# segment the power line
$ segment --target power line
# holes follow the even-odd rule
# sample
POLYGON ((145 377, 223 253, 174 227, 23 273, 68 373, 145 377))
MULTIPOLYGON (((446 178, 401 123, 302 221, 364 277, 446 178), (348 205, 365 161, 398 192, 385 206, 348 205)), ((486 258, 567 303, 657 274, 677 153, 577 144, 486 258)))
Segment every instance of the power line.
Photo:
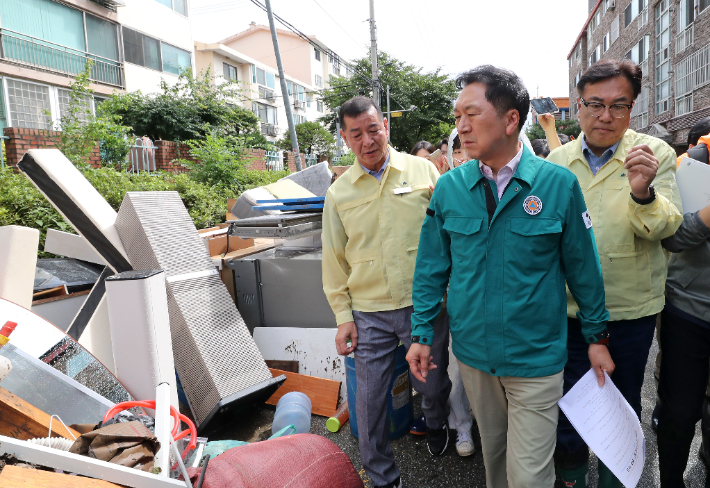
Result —
POLYGON ((329 13, 325 9, 317 0, 313 0, 316 5, 322 9, 345 34, 362 50, 366 53, 366 50, 355 39, 337 22, 333 16, 329 13))

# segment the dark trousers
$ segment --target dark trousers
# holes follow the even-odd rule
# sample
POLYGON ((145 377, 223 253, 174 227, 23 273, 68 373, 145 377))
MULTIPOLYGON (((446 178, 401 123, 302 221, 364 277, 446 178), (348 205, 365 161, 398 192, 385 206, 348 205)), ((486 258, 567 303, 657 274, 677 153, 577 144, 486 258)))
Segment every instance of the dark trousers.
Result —
POLYGON ((689 321, 666 309, 662 314, 662 324, 660 338, 663 352, 658 393, 661 407, 659 412, 658 439, 658 446, 661 486, 665 488, 684 487, 683 476, 689 456, 690 447, 695 433, 695 425, 701 418, 702 407, 708 382, 710 350, 710 329, 689 321))
MULTIPOLYGON (((608 347, 616 368, 610 378, 639 417, 641 413, 641 389, 643 384, 645 369, 656 326, 656 315, 631 320, 612 321, 607 324, 610 341, 608 347)), ((563 390, 565 395, 574 385, 591 367, 588 355, 588 346, 582 334, 580 322, 575 319, 568 318, 568 360, 564 370, 564 379, 563 390)), ((580 462, 573 462, 576 466, 567 465, 565 469, 572 469, 588 461, 588 450, 586 445, 564 414, 560 412, 557 434, 556 456, 560 459, 568 459, 572 457, 580 462)))

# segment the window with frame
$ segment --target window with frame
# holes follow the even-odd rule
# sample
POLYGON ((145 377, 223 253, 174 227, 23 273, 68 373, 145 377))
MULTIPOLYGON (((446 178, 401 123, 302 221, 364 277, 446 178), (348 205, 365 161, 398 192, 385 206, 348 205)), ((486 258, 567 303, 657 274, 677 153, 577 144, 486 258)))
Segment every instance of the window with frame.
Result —
POLYGON ((710 6, 710 0, 699 0, 698 5, 698 13, 702 12, 703 11, 710 6))
POLYGON ((162 71, 178 75, 183 71, 190 67, 191 67, 191 55, 189 52, 171 45, 161 42, 162 71))
POLYGON ((292 82, 287 80, 286 82, 287 90, 288 95, 291 96, 293 95, 293 84, 292 82))
POLYGON ((589 61, 590 66, 600 60, 601 54, 601 45, 598 45, 595 49, 590 56, 589 61))
MULTIPOLYGON (((650 36, 645 36, 640 39, 638 43, 632 47, 630 51, 626 53, 626 58, 641 66, 643 71, 645 65, 647 70, 647 61, 649 53, 650 36)), ((648 74, 644 70, 644 75, 648 74)))
POLYGON ((613 20, 611 24, 610 33, 610 43, 613 45, 615 41, 619 38, 619 18, 617 15, 613 20))
POLYGON ((608 33, 604 36, 602 44, 602 52, 605 53, 609 48, 611 43, 610 42, 610 33, 608 33))
POLYGON ((693 91, 710 83, 710 42, 691 54, 675 65, 675 81, 676 115, 681 115, 692 110, 692 97, 693 91), (678 107, 683 107, 682 113, 678 113, 678 107))
POLYGON ((161 57, 160 41, 124 26, 123 28, 124 50, 125 60, 130 63, 156 70, 161 71, 162 62, 161 57))
POLYGON ((631 22, 642 12, 648 7, 648 0, 632 0, 630 4, 626 8, 624 12, 625 27, 628 27, 631 22))
POLYGON ((52 119, 46 114, 51 111, 51 102, 48 86, 16 80, 6 78, 10 117, 11 124, 15 127, 39 129, 44 129, 48 130, 52 128, 52 119))
MULTIPOLYGON (((59 107, 59 116, 63 117, 67 115, 71 104, 71 90, 61 88, 57 88, 57 99, 59 107)), ((78 120, 85 123, 94 114, 94 110, 92 102, 92 99, 88 98, 81 105, 81 109, 76 114, 78 120)))
POLYGON ((636 129, 642 129, 648 126, 648 107, 650 87, 648 86, 642 86, 641 91, 635 102, 631 112, 630 117, 637 117, 636 122, 636 129))
POLYGON ((656 5, 655 10, 656 27, 655 31, 656 37, 655 42, 656 46, 655 101, 655 114, 658 115, 667 112, 669 108, 670 93, 671 89, 670 48, 671 31, 670 28, 670 20, 671 16, 669 0, 663 0, 656 5))
POLYGON ((314 56, 315 60, 320 61, 321 59, 321 53, 318 49, 314 48, 314 56))
POLYGON ((323 81, 322 76, 316 74, 315 76, 315 80, 314 82, 315 86, 319 87, 323 87, 323 81))
POLYGON ((184 16, 187 16, 187 0, 155 0, 159 3, 163 5, 184 16))
POLYGON ((298 125, 306 122, 306 117, 302 115, 297 114, 293 114, 294 125, 298 125))
POLYGON ((319 100, 316 104, 317 106, 317 111, 322 113, 324 111, 323 108, 323 102, 319 100))
POLYGON ((275 75, 253 65, 252 66, 252 82, 273 89, 275 88, 275 75))
POLYGON ((227 63, 223 63, 223 75, 226 81, 238 81, 237 69, 238 68, 234 66, 227 63))
POLYGON ((306 101, 306 97, 305 88, 299 85, 295 85, 296 91, 296 98, 301 101, 305 102, 306 101))
POLYGON ((277 112, 276 108, 265 104, 256 102, 252 102, 252 110, 255 115, 263 122, 268 124, 277 125, 277 112))

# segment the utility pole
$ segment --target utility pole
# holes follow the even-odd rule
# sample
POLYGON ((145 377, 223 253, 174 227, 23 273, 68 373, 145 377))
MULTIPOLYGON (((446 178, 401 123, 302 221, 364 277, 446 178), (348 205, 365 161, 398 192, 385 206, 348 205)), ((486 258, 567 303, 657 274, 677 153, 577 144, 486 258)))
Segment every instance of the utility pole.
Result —
POLYGON ((297 172, 302 170, 300 155, 293 114, 291 106, 290 97, 288 93, 280 52, 275 25, 270 0, 265 0, 271 33, 280 80, 281 89, 284 102, 287 119, 292 146, 295 156, 295 164, 297 172))
POLYGON ((377 52, 377 41, 375 20, 374 13, 374 0, 369 0, 370 12, 370 17, 371 49, 372 78, 373 80, 373 99, 376 105, 380 108, 380 99, 379 76, 377 52))
POLYGON ((386 88, 386 98, 387 110, 388 132, 388 143, 391 142, 391 132, 392 130, 390 113, 390 88, 389 83, 386 88))

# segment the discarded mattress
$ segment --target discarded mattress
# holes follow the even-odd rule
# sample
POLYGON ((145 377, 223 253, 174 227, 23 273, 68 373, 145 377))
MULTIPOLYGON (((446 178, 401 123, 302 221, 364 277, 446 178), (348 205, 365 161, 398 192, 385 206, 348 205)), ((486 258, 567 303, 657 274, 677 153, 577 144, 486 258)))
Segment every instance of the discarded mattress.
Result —
MULTIPOLYGON (((286 198, 302 198, 315 197, 316 195, 293 181, 287 179, 283 179, 272 184, 248 190, 242 193, 230 211, 234 215, 238 218, 242 219, 265 215, 272 215, 281 213, 277 210, 269 210, 261 211, 253 210, 252 207, 259 205, 259 202, 269 201, 286 198)), ((275 202, 274 205, 282 205, 275 202)))
POLYGON ((172 343, 176 368, 199 430, 204 433, 209 423, 220 424, 219 417, 224 421, 233 420, 234 409, 261 396, 269 397, 285 378, 274 379, 236 308, 177 192, 127 192, 118 214, 116 228, 132 265, 137 270, 161 269, 165 272, 172 343))
MULTIPOLYGON (((202 488, 363 488, 363 483, 347 455, 330 440, 314 434, 296 434, 233 448, 209 461, 202 488)), ((188 473, 193 483, 197 482, 202 468, 189 468, 188 473)))
POLYGON ((326 160, 315 165, 306 168, 301 171, 293 173, 278 181, 290 180, 298 184, 315 195, 324 197, 331 183, 332 174, 329 168, 329 164, 326 160))

